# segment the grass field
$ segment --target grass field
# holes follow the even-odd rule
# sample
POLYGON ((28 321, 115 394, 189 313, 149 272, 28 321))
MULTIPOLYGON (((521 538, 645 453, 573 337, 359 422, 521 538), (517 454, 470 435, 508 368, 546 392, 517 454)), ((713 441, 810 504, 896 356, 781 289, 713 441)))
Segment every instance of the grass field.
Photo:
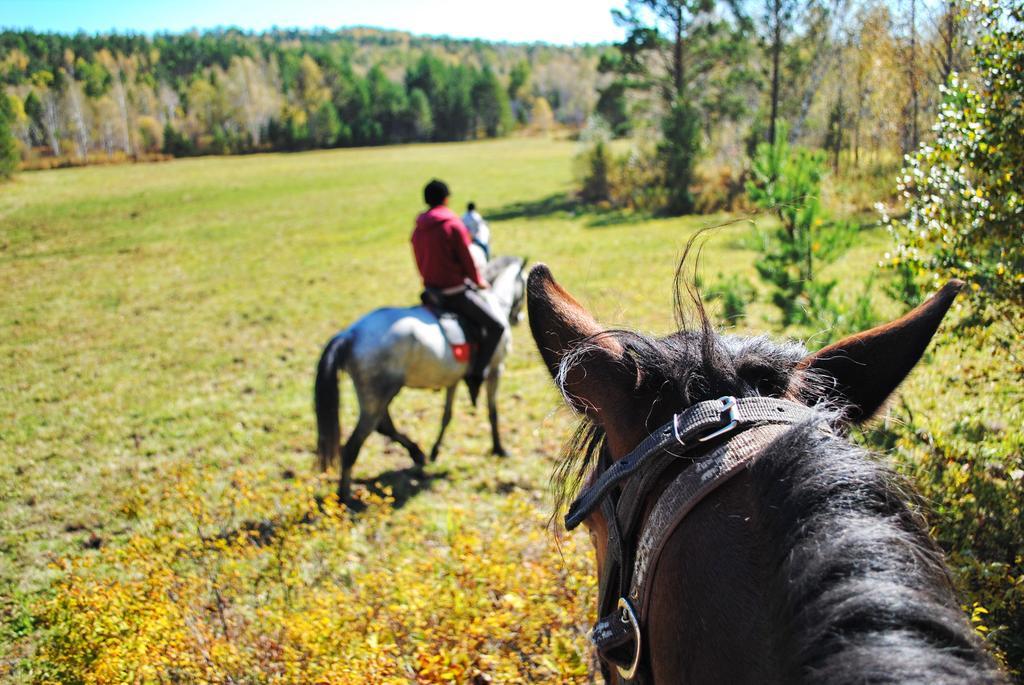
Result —
MULTIPOLYGON (((491 221, 494 251, 541 261, 604 322, 664 333, 671 328, 672 277, 682 246, 694 230, 730 217, 644 220, 576 212, 561 196, 571 188, 572 143, 537 139, 185 160, 158 164, 25 173, 0 191, 0 630, 0 677, 23 682, 215 681, 222 682, 346 682, 358 675, 379 681, 589 681, 590 655, 583 642, 594 586, 585 534, 558 539, 546 529, 550 469, 571 426, 524 326, 517 331, 500 398, 508 460, 490 457, 485 410, 472 411, 462 389, 443 453, 422 482, 410 479, 405 451, 371 436, 356 466, 357 489, 372 506, 354 519, 331 505, 332 483, 313 474, 312 376, 321 346, 334 332, 374 306, 413 303, 419 288, 408 239, 423 183, 435 175, 450 183, 456 208, 473 199, 491 221)), ((748 221, 715 231, 703 253, 704 274, 753 273, 748 221)), ((404 391, 391 411, 399 428, 429 446, 439 423, 442 396, 431 391, 404 391)), ((887 238, 874 229, 833 270, 843 283, 860 283, 887 247, 887 238)), ((910 388, 947 383, 941 365, 914 375, 910 388)), ((343 379, 343 431, 353 424, 355 400, 343 379)), ((771 329, 772 311, 754 305, 747 325, 771 329)), ((919 412, 942 404, 942 394, 924 393, 919 412)))

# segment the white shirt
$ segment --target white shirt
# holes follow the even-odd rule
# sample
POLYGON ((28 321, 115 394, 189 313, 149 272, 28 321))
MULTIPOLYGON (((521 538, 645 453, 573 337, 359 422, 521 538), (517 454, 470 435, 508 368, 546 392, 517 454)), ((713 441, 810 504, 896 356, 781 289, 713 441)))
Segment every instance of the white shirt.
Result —
POLYGON ((489 245, 490 235, 489 228, 487 224, 480 214, 475 210, 465 212, 462 218, 462 222, 466 227, 471 237, 476 241, 484 245, 489 245))

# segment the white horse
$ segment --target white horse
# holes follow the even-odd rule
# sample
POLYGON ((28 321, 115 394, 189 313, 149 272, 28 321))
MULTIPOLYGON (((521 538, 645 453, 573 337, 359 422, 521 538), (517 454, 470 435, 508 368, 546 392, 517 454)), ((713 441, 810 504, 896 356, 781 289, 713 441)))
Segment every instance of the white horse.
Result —
MULTIPOLYGON (((456 387, 468 371, 468 362, 457 359, 434 313, 422 305, 405 308, 384 308, 373 311, 338 333, 325 346, 319 362, 315 384, 315 407, 318 431, 318 465, 323 471, 341 455, 341 474, 338 490, 339 500, 349 501, 352 469, 364 441, 375 429, 405 447, 417 468, 422 468, 426 460, 423 452, 416 443, 396 429, 387 408, 403 387, 446 389, 445 404, 440 431, 431 451, 431 462, 436 459, 444 433, 450 421, 456 387), (353 382, 360 408, 357 424, 344 446, 340 447, 339 394, 337 373, 340 369, 347 372, 353 382)), ((494 455, 505 456, 498 430, 497 391, 504 360, 511 347, 511 337, 508 326, 520 323, 525 289, 524 258, 500 257, 488 263, 484 273, 491 287, 481 292, 494 311, 507 324, 505 333, 484 373, 494 455)))
POLYGON ((487 258, 484 249, 478 243, 474 242, 470 244, 468 249, 478 270, 479 270, 482 274, 487 267, 487 258))

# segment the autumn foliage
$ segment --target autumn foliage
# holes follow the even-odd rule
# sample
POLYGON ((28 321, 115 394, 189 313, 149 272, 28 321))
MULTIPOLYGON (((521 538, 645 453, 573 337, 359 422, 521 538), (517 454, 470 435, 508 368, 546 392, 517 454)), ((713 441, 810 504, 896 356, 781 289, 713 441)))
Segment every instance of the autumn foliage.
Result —
POLYGON ((317 498, 317 481, 291 481, 284 487, 234 480, 213 506, 201 496, 197 474, 182 472, 165 497, 167 515, 128 542, 93 559, 61 562, 67 574, 51 596, 39 603, 37 617, 46 632, 32 668, 39 683, 182 682, 285 683, 309 682, 586 682, 590 664, 579 619, 589 614, 583 604, 593 593, 593 577, 578 535, 557 543, 529 496, 511 494, 496 516, 483 524, 475 521, 472 497, 452 505, 443 517, 433 520, 394 509, 389 497, 369 494, 366 511, 354 515, 330 499, 317 498))

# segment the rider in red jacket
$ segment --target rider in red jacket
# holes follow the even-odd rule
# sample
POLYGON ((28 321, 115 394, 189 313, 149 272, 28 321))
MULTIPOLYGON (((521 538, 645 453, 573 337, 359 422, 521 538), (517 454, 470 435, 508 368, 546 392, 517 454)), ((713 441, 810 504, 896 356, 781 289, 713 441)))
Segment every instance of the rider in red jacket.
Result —
POLYGON ((484 373, 505 330, 505 325, 477 290, 489 287, 478 270, 470 252, 471 237, 460 219, 446 204, 450 194, 447 185, 435 178, 424 188, 424 200, 430 208, 418 216, 411 240, 416 261, 425 287, 437 291, 445 309, 466 317, 481 329, 483 336, 475 359, 465 378, 472 402, 475 404, 484 373))

